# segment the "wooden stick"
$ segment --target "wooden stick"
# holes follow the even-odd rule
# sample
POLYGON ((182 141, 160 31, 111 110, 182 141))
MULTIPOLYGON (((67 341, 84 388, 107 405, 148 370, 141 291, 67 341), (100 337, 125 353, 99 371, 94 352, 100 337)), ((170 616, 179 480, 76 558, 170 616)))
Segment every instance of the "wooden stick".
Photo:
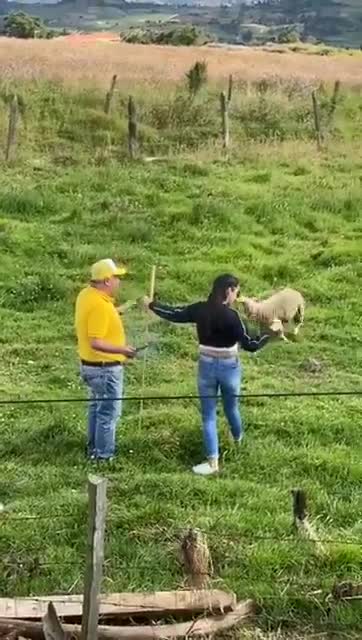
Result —
POLYGON ((314 116, 314 121, 316 133, 317 143, 318 150, 320 151, 322 148, 323 137, 321 129, 319 108, 316 91, 314 90, 312 93, 313 110, 314 116))
POLYGON ((156 265, 153 265, 151 273, 150 286, 149 297, 152 302, 154 298, 155 289, 155 285, 156 273, 157 268, 156 265))
MULTIPOLYGON (((154 264, 151 271, 150 285, 149 294, 150 301, 153 301, 154 297, 155 289, 156 274, 157 268, 154 264)), ((147 349, 143 359, 142 371, 141 392, 142 397, 144 392, 146 370, 147 354, 147 349)), ((139 422, 138 426, 140 430, 142 426, 143 413, 144 403, 143 398, 140 402, 139 422)), ((149 343, 149 317, 147 317, 146 319, 145 340, 145 344, 149 343)))
POLYGON ((117 81, 117 75, 113 75, 111 82, 110 88, 106 95, 105 103, 104 107, 104 111, 107 116, 110 112, 111 106, 117 81))
POLYGON ((220 95, 221 117, 222 131, 223 146, 226 150, 229 146, 230 139, 229 130, 228 107, 228 104, 225 92, 222 92, 220 95))
MULTIPOLYGON (((228 593, 218 590, 184 590, 149 593, 124 593, 104 594, 99 596, 99 612, 102 617, 110 617, 120 619, 142 617, 148 617, 154 619, 187 614, 191 615, 211 612, 215 614, 228 612, 236 607, 236 598, 234 593, 228 593)), ((28 619, 41 620, 47 613, 50 599, 56 607, 58 615, 63 619, 69 617, 74 619, 81 618, 83 602, 83 595, 55 595, 32 598, 0 598, 0 618, 28 619)))
MULTIPOLYGON (((246 622, 255 614, 256 607, 254 601, 246 600, 236 606, 235 610, 223 616, 206 617, 197 620, 174 624, 141 626, 98 626, 98 640, 163 640, 196 637, 203 637, 215 634, 246 622)), ((20 620, 0 619, 0 633, 8 633, 16 630, 18 634, 32 640, 44 640, 44 635, 41 623, 20 620)), ((81 639, 81 628, 77 625, 63 624, 63 631, 77 639, 81 639)))
POLYGON ((9 116, 8 131, 6 148, 5 153, 5 161, 9 162, 11 158, 13 148, 15 147, 18 121, 19 111, 18 99, 17 96, 14 96, 10 104, 9 112, 9 116))
POLYGON ((106 511, 106 494, 107 480, 96 476, 90 476, 88 480, 89 512, 88 546, 85 579, 82 623, 82 640, 96 640, 97 636, 97 631, 99 611, 99 596, 102 577, 104 553, 104 538, 106 511))

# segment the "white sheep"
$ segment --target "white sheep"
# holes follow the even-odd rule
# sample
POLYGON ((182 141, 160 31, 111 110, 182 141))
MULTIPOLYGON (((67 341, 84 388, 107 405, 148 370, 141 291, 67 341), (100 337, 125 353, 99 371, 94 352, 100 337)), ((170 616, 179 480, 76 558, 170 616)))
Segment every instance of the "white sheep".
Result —
POLYGON ((286 341, 288 340, 283 333, 288 324, 293 321, 294 325, 293 334, 297 335, 301 326, 304 322, 305 304, 303 296, 297 291, 289 288, 286 288, 277 292, 270 297, 264 300, 259 300, 240 296, 239 299, 243 306, 247 317, 261 325, 267 326, 274 332, 279 333, 281 338, 286 341))

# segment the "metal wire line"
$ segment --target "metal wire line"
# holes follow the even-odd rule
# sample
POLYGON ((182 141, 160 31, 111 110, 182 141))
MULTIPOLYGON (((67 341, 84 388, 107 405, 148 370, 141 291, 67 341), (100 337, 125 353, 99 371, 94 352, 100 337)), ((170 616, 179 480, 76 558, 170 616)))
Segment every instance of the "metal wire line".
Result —
MULTIPOLYGON (((281 538, 280 536, 269 534, 248 534, 244 533, 226 534, 210 530, 203 530, 205 534, 211 537, 217 537, 223 539, 231 540, 235 542, 242 540, 247 541, 251 543, 255 541, 270 541, 285 544, 296 542, 317 543, 329 545, 334 544, 358 546, 362 546, 362 541, 349 539, 335 538, 310 540, 291 536, 281 538)), ((80 514, 72 511, 71 513, 58 513, 47 515, 36 515, 14 516, 8 515, 4 513, 0 515, 0 522, 14 522, 23 521, 46 520, 51 521, 55 519, 72 519, 80 514)), ((158 526, 156 530, 151 531, 152 534, 163 534, 169 539, 173 539, 177 538, 177 533, 170 534, 169 529, 163 529, 158 526)), ((117 516, 109 515, 106 520, 113 522, 118 520, 117 516)), ((148 532, 135 532, 133 531, 129 533, 140 535, 148 532)))
MULTIPOLYGON (((239 398, 243 400, 265 398, 270 399, 293 398, 343 397, 362 396, 362 390, 357 389, 344 391, 340 390, 321 391, 283 392, 245 393, 237 394, 230 394, 231 397, 239 398)), ((220 396, 216 394, 211 395, 187 394, 183 395, 159 395, 127 396, 103 398, 97 398, 103 402, 126 401, 132 402, 149 401, 162 401, 166 402, 171 401, 205 399, 219 399, 220 396)), ((89 398, 40 398, 18 399, 6 399, 0 400, 0 406, 11 405, 59 404, 62 403, 89 403, 89 398)))

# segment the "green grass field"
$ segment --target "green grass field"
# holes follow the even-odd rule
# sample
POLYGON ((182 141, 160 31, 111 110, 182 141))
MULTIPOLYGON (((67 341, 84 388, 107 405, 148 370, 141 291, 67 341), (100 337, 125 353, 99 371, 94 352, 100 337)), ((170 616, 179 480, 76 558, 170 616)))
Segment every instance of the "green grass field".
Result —
MULTIPOLYGON (((308 305, 305 326, 297 343, 274 342, 256 356, 243 355, 245 392, 361 389, 362 161, 359 147, 351 143, 360 130, 347 99, 343 133, 337 132, 324 153, 318 155, 308 136, 261 143, 248 128, 242 148, 227 161, 218 150, 188 152, 161 164, 128 163, 112 154, 92 155, 86 127, 82 139, 69 111, 74 140, 60 139, 57 101, 48 106, 53 120, 37 121, 42 133, 27 126, 17 162, 2 171, 0 194, 1 399, 86 397, 80 384, 73 331, 73 304, 79 288, 86 282, 88 265, 103 255, 125 260, 131 272, 122 292, 122 300, 147 293, 152 263, 158 263, 156 290, 162 300, 180 303, 204 297, 214 276, 227 269, 239 274, 244 294, 259 295, 288 284, 304 292, 308 305), (318 374, 307 370, 311 357, 322 364, 318 374)), ((283 625, 312 626, 347 634, 362 629, 361 603, 328 606, 323 599, 337 580, 362 580, 362 479, 361 398, 345 398, 253 400, 243 403, 247 437, 240 451, 231 450, 224 421, 220 415, 223 467, 219 478, 193 478, 189 468, 201 458, 200 420, 196 401, 146 402, 140 427, 138 403, 126 402, 118 433, 119 457, 104 473, 110 480, 104 591, 181 588, 184 579, 177 558, 177 534, 186 526, 198 526, 207 533, 214 562, 214 586, 235 590, 239 598, 255 597, 261 605, 260 624, 265 628, 283 625), (312 517, 322 538, 331 540, 326 557, 318 557, 310 544, 291 539, 291 490, 299 486, 308 492, 312 517)), ((0 594, 9 596, 82 591, 86 539, 87 509, 86 478, 93 469, 84 458, 86 405, 75 404, 1 406, 1 460, 0 499, 5 509, 0 516, 0 594)), ((149 328, 159 347, 147 360, 145 392, 150 395, 195 393, 196 345, 193 328, 175 327, 152 318, 149 328)), ((131 312, 125 319, 130 342, 140 345, 145 341, 147 318, 139 312, 131 312)), ((127 395, 141 392, 142 360, 127 367, 127 395)), ((40 113, 40 95, 35 93, 33 113, 40 113)), ((359 96, 353 97, 353 112, 358 114, 359 96)))

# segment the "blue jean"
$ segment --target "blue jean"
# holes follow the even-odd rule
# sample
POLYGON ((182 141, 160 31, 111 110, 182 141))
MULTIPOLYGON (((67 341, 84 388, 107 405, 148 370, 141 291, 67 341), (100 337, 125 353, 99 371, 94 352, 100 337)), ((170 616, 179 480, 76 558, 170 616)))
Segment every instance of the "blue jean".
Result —
POLYGON ((122 409, 122 401, 113 398, 121 398, 123 394, 123 368, 121 365, 112 367, 98 367, 81 365, 81 377, 89 389, 90 395, 88 418, 88 440, 87 445, 88 455, 102 459, 107 459, 113 456, 115 452, 115 438, 117 422, 121 415, 122 409))
POLYGON ((217 395, 221 394, 224 412, 229 424, 233 438, 237 441, 240 440, 243 434, 243 426, 239 410, 238 399, 234 396, 240 394, 241 378, 241 366, 238 358, 230 358, 226 359, 201 356, 199 360, 198 375, 198 387, 200 396, 215 396, 211 398, 201 398, 201 410, 203 426, 203 434, 205 451, 208 458, 214 457, 218 457, 219 451, 217 425, 217 395))

